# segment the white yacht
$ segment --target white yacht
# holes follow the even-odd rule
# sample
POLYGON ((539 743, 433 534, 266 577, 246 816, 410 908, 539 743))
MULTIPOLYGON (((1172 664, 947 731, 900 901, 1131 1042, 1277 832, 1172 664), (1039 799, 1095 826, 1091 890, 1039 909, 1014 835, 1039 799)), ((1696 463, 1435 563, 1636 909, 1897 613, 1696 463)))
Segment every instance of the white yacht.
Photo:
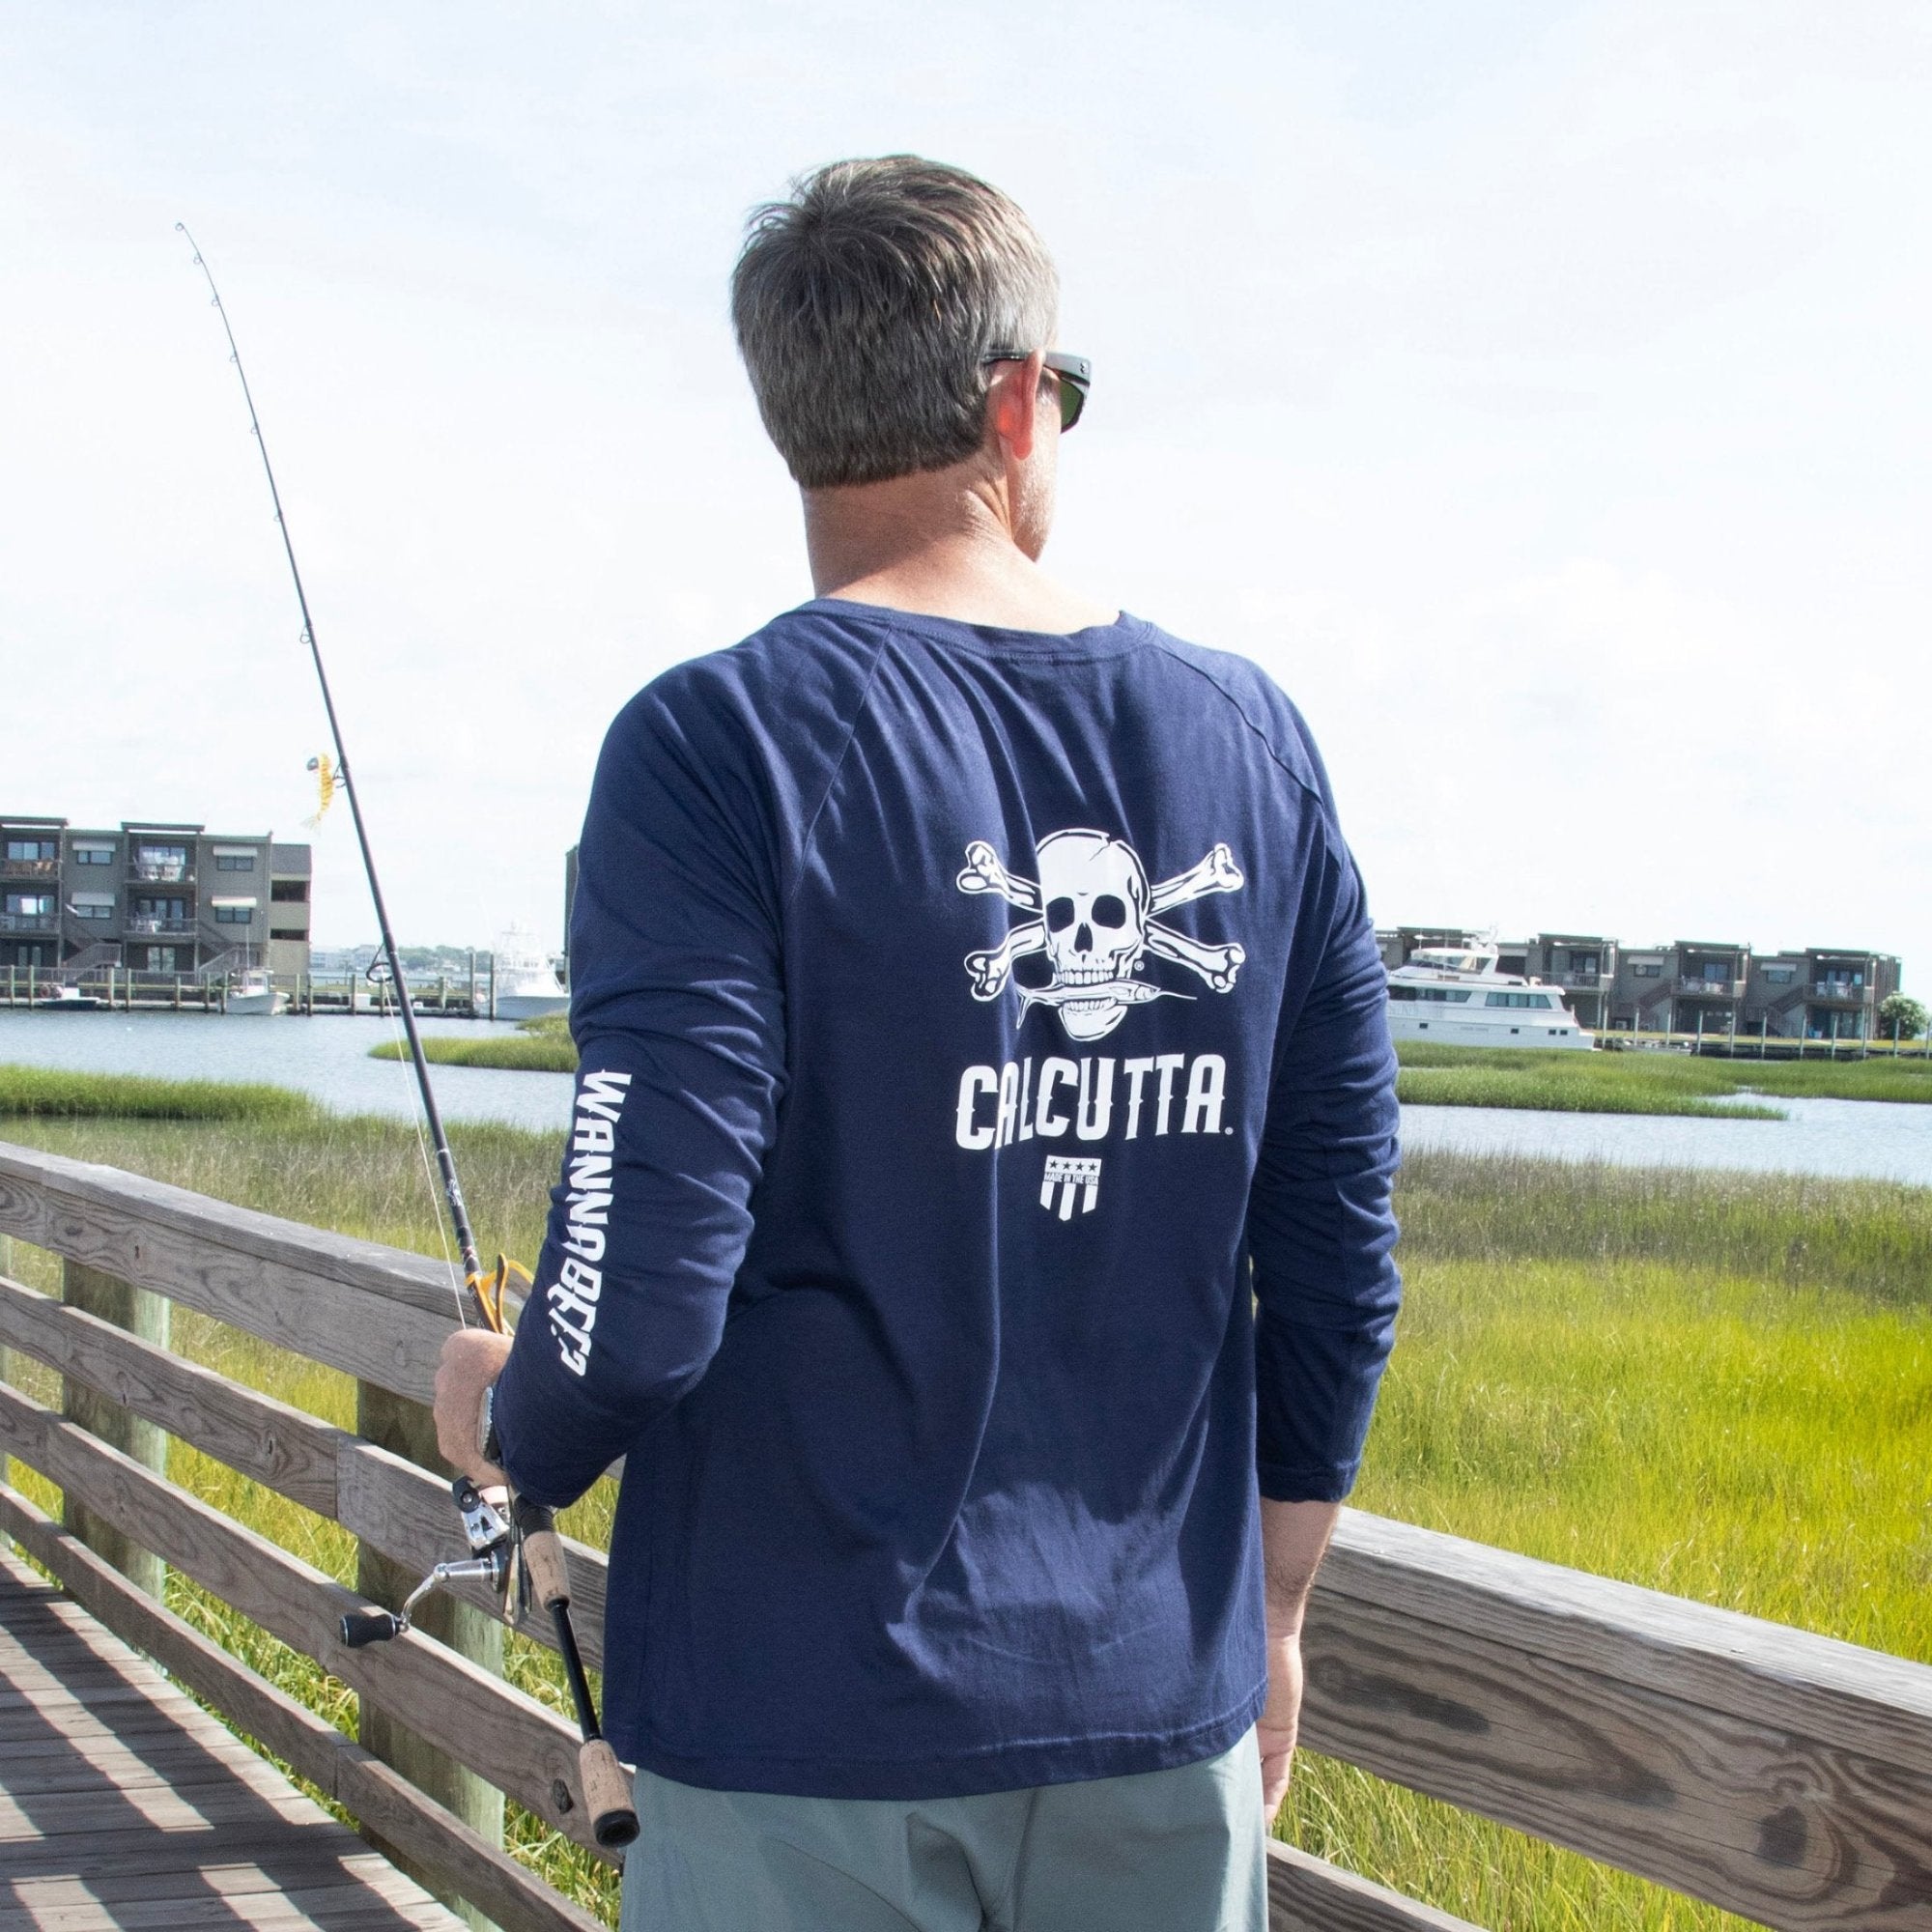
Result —
POLYGON ((1537 980, 1499 971, 1497 950, 1493 945, 1418 948, 1403 965, 1388 972, 1388 1019, 1392 1038, 1474 1046, 1591 1049, 1595 1037, 1581 1028, 1565 1005, 1561 989, 1537 980))
POLYGON ((532 932, 514 924, 500 936, 494 957, 494 1004, 496 1018, 506 1020, 524 1020, 566 1010, 570 1001, 554 964, 536 946, 532 932))

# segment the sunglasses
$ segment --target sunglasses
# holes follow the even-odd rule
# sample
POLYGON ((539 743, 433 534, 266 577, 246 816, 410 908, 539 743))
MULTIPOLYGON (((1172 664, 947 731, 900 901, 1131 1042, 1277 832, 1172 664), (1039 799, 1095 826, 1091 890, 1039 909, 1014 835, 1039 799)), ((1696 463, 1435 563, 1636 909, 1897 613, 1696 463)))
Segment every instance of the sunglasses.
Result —
MULTIPOLYGON (((1062 352, 1048 351, 1043 357, 1043 368, 1056 375, 1062 434, 1076 426, 1084 411, 1092 380, 1092 364, 1088 357, 1062 352)), ((1002 351, 981 357, 981 367, 1005 361, 1024 361, 1028 356, 1017 352, 1002 351)))

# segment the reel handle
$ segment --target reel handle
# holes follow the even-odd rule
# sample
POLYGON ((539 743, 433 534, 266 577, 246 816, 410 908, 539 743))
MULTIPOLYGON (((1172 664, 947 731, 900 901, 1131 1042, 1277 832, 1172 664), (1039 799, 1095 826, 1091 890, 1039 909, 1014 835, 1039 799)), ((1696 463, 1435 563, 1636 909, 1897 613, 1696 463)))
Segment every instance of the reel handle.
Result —
POLYGON ((400 1619, 392 1613, 378 1607, 345 1613, 340 1620, 340 1638, 346 1648, 356 1649, 374 1643, 390 1640, 400 1634, 405 1627, 400 1619))
POLYGON ((607 1850, 619 1850, 632 1844, 639 1834, 639 1822, 634 1808, 630 1784, 610 1744, 600 1737, 583 1743, 579 1753, 580 1779, 593 1835, 598 1845, 607 1850))

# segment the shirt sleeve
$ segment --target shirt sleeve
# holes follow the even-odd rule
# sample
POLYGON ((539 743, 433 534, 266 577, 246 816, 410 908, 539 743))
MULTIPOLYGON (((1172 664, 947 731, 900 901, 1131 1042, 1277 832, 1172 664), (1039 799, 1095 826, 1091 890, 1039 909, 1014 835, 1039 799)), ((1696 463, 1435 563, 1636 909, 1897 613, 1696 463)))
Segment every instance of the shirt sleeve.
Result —
POLYGON ((1285 990, 1282 1028, 1246 1225, 1257 1304, 1257 1463, 1261 1493, 1274 1501, 1342 1500, 1354 1483, 1383 1365, 1393 1341, 1401 1286, 1392 1254, 1397 1233, 1391 1195, 1398 1157, 1395 1059, 1386 1020, 1386 980, 1357 867, 1323 813, 1305 878, 1295 955, 1285 990))
POLYGON ((772 1140, 783 1084, 784 1030, 775 874, 754 771, 727 717, 692 699, 669 703, 652 686, 617 720, 601 756, 581 844, 572 934, 572 1030, 581 1054, 572 1130, 530 1297, 497 1391, 495 1416, 505 1470, 523 1494, 556 1507, 573 1500, 699 1380, 720 1344, 727 1302, 752 1231, 751 1199, 772 1140))

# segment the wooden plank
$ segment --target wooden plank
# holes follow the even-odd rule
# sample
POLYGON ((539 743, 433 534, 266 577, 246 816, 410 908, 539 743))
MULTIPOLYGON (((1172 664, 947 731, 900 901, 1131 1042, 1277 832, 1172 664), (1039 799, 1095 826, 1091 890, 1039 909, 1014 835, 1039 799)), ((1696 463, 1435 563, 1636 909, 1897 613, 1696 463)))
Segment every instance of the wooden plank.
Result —
MULTIPOLYGON (((171 1304, 163 1298, 69 1259, 63 1264, 62 1300, 164 1350, 170 1334, 171 1304)), ((154 1471, 166 1471, 168 1438, 158 1428, 76 1379, 63 1380, 62 1408, 68 1418, 154 1471)), ((66 1524, 148 1593, 159 1596, 164 1588, 165 1565, 161 1557, 135 1540, 94 1519, 76 1498, 69 1497, 62 1502, 66 1524)))
MULTIPOLYGON (((134 1749, 164 1751, 170 1781, 159 1787, 127 1784, 116 1774, 121 1767, 86 1742, 75 1746, 74 1761, 93 1780, 84 1790, 31 1791, 14 1757, 0 1758, 0 1897, 21 1924, 105 1922, 142 1917, 154 1899, 194 1900, 198 1917, 160 1913, 185 1924, 247 1922, 254 1915, 225 1910, 222 1896, 246 1890, 264 1907, 280 1910, 275 1888, 309 1891, 327 1911, 321 1922, 350 1927, 406 1924, 458 1932, 458 1922, 390 1869, 373 1870, 354 1837, 269 1764, 243 1751, 242 1769, 227 1760, 242 1747, 234 1738, 154 1669, 12 1556, 0 1560, 0 1667, 8 1682, 43 1697, 47 1736, 55 1739, 74 1705, 62 1697, 59 1674, 81 1661, 183 1710, 170 1715, 165 1745, 144 1732, 134 1749)), ((144 1620, 177 1621, 80 1540, 9 1491, 0 1492, 13 1505, 6 1521, 23 1537, 59 1550, 144 1620)), ((116 1702, 107 1709, 117 1718, 136 1709, 116 1702)))
POLYGON ((1764 1723, 1855 1751, 1874 1753, 1915 1773, 1932 1776, 1932 1668, 1859 1646, 1360 1512, 1345 1511, 1315 1590, 1342 1620, 1356 1603, 1378 1605, 1427 1624, 1447 1626, 1722 1712, 1749 1711, 1764 1723))
POLYGON ((1310 1747, 1788 1932, 1851 1926, 1932 1932, 1932 1780, 1883 1756, 1819 1742, 1762 1722, 1747 1705, 1730 1714, 1441 1624, 1423 1623, 1406 1610, 1332 1596, 1311 1608, 1303 1644, 1308 1681, 1301 1739, 1310 1747))
MULTIPOLYGON (((463 1552, 446 1483, 424 1468, 321 1420, 6 1279, 0 1277, 0 1340, 95 1388, 243 1474, 335 1520, 384 1554, 413 1567, 412 1580, 441 1555, 463 1552)), ((603 1551, 566 1538, 574 1590, 573 1617, 583 1657, 592 1669, 602 1667, 602 1633, 608 1561, 603 1551)), ((516 1626, 526 1634, 553 1648, 555 1641, 549 1616, 534 1607, 516 1626)), ((501 1605, 486 1585, 467 1583, 453 1593, 496 1616, 501 1605)))
POLYGON ((19 1494, 0 1487, 0 1525, 59 1577, 71 1594, 120 1638, 156 1657, 173 1675, 348 1809, 459 1890, 509 1932, 597 1932, 597 1922, 510 1858, 436 1805, 321 1718, 269 1684, 179 1618, 130 1588, 108 1567, 19 1494))
POLYGON ((0 1445, 123 1529, 138 1523, 164 1545, 170 1563, 354 1688, 403 1717, 429 1741, 493 1781, 554 1829, 594 1850, 578 1787, 576 1731, 554 1714, 417 1633, 359 1650, 345 1649, 336 1633, 339 1616, 360 1603, 354 1594, 198 1499, 169 1487, 133 1463, 14 1391, 0 1387, 0 1445))
POLYGON ((279 1346, 420 1402, 431 1398, 436 1357, 460 1310, 447 1269, 423 1258, 224 1204, 111 1169, 0 1143, 0 1227, 68 1258, 170 1297, 279 1346))
POLYGON ((92 1316, 0 1276, 0 1339, 238 1470, 320 1515, 334 1518, 336 1467, 342 1445, 355 1440, 347 1433, 92 1316))
POLYGON ((1267 1848, 1268 1932, 1479 1932, 1471 1923, 1392 1891, 1277 1840, 1269 1840, 1267 1848))

